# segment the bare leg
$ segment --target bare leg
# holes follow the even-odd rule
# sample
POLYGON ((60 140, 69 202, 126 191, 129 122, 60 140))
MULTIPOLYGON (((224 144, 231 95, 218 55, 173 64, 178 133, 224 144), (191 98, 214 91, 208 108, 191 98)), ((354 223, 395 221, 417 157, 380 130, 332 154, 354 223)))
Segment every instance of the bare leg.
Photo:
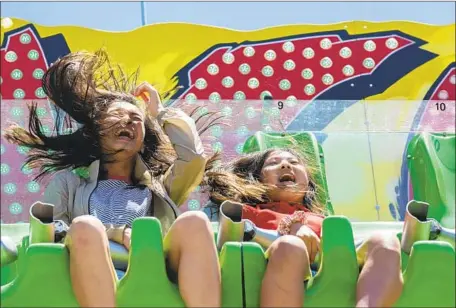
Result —
POLYGON ((187 307, 221 307, 221 276, 217 253, 211 225, 206 215, 202 212, 193 212, 189 211, 179 216, 170 229, 164 240, 164 245, 170 266, 172 270, 178 273, 178 282, 181 295, 187 307))
POLYGON ((398 299, 402 293, 403 285, 403 279, 401 271, 401 250, 399 241, 395 235, 382 235, 378 234, 368 239, 367 246, 366 260, 358 280, 357 289, 357 300, 356 307, 391 307, 398 299))
POLYGON ((71 225, 66 239, 66 243, 70 253, 70 274, 74 292, 80 306, 85 307, 115 307, 116 275, 111 260, 107 238, 104 226, 97 218, 89 216, 81 216, 74 219, 71 225))
POLYGON ((260 307, 302 307, 304 296, 304 279, 306 274, 310 272, 308 252, 304 243, 301 239, 295 236, 283 236, 274 242, 266 252, 269 260, 264 278, 262 284, 260 307))

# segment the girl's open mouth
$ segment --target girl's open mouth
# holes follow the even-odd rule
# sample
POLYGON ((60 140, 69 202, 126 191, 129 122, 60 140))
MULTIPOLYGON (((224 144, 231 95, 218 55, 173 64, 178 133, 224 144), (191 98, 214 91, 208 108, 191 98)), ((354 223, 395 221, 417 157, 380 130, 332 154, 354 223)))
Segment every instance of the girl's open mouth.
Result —
POLYGON ((281 176, 280 175, 279 181, 281 185, 295 185, 295 179, 294 175, 290 174, 285 174, 281 176))
POLYGON ((129 141, 134 139, 135 137, 134 131, 128 129, 122 128, 116 132, 116 137, 121 140, 124 140, 129 141))

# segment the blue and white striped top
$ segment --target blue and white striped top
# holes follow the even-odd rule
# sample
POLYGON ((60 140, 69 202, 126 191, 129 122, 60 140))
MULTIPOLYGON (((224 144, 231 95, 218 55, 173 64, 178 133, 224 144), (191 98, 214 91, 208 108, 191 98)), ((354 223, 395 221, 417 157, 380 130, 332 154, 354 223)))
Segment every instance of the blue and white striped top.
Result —
POLYGON ((125 225, 131 226, 134 219, 146 216, 152 201, 152 195, 150 190, 146 187, 141 187, 130 185, 123 181, 109 179, 111 180, 101 180, 92 194, 89 201, 89 211, 90 215, 94 216, 101 220, 102 223, 107 223, 125 225))

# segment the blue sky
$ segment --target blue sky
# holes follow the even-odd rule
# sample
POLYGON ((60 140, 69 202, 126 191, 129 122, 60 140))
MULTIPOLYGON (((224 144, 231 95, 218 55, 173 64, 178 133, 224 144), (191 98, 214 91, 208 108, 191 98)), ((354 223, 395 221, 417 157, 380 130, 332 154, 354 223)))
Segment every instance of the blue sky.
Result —
MULTIPOLYGON (((147 23, 176 22, 184 22, 204 24, 243 30, 251 30, 270 26, 286 24, 323 24, 354 20, 380 21, 403 20, 434 24, 446 24, 455 23, 455 2, 349 2, 345 3, 335 2, 289 2, 285 3, 275 2, 150 2, 146 4, 147 23)), ((22 18, 43 25, 76 25, 110 31, 127 31, 141 26, 141 6, 139 2, 7 2, 1 2, 1 16, 22 18)))

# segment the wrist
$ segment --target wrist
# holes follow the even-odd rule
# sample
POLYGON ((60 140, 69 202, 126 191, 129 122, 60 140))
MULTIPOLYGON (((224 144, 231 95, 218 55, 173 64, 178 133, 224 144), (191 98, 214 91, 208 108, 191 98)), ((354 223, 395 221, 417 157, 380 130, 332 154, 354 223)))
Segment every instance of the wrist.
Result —
POLYGON ((131 235, 131 228, 127 227, 124 229, 123 236, 123 242, 122 242, 124 246, 128 248, 130 247, 131 235))
POLYGON ((109 241, 110 240, 111 240, 120 244, 123 244, 125 231, 127 227, 128 226, 124 225, 105 224, 106 232, 109 241))
POLYGON ((170 108, 166 108, 162 106, 158 109, 156 115, 154 117, 158 122, 160 126, 163 126, 164 119, 163 119, 165 116, 165 119, 171 110, 170 108))
POLYGON ((160 115, 160 113, 163 113, 166 109, 163 105, 159 105, 156 110, 156 116, 160 115))
POLYGON ((290 228, 290 234, 292 235, 296 235, 299 230, 303 225, 301 222, 295 222, 297 223, 293 223, 290 228))

